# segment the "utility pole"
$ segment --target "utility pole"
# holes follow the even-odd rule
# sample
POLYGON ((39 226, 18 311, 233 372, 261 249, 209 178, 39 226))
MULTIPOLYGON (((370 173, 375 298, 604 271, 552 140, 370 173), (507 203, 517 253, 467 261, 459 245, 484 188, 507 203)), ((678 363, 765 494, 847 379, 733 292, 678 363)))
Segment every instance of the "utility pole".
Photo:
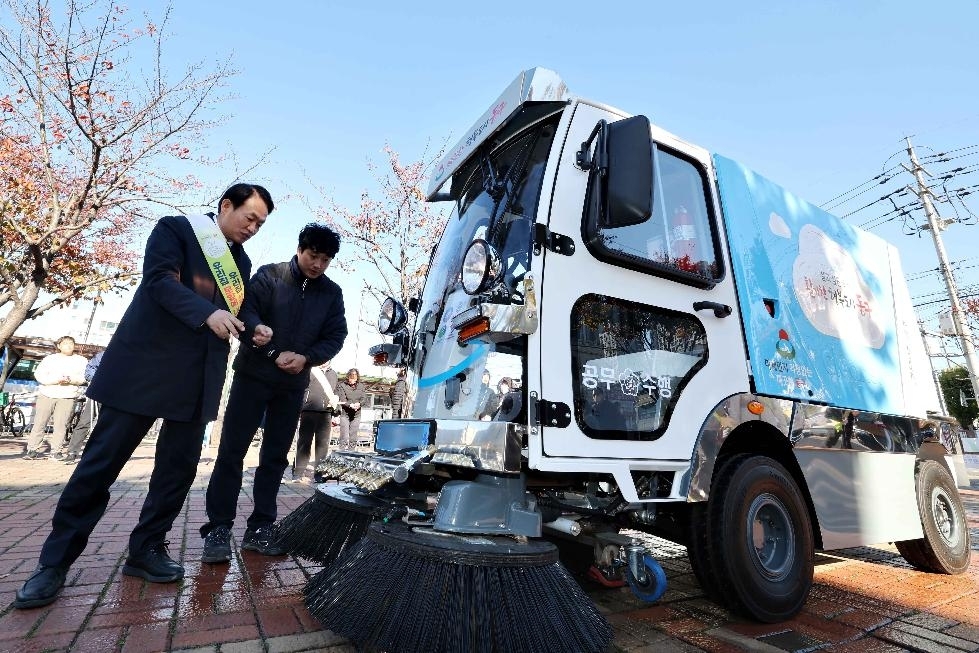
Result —
POLYGON ((959 337, 975 398, 979 399, 979 367, 970 329, 964 317, 955 281, 940 234, 941 230, 945 228, 945 223, 938 215, 933 203, 933 194, 923 178, 924 170, 917 158, 910 137, 906 137, 907 151, 914 168, 910 168, 902 162, 901 166, 915 177, 918 188, 906 187, 921 200, 928 222, 927 229, 931 230, 939 262, 939 268, 944 280, 951 303, 951 316, 956 333, 959 337))
MULTIPOLYGON (((933 361, 935 357, 943 357, 943 354, 937 354, 932 351, 931 343, 927 337, 936 335, 941 336, 940 332, 937 334, 926 331, 925 327, 923 322, 919 320, 918 324, 921 336, 924 343, 926 354, 929 360, 929 365, 932 372, 932 376, 938 395, 939 403, 939 407, 943 415, 950 415, 940 381, 940 372, 936 369, 933 361)), ((945 344, 942 339, 942 347, 944 351, 945 344)))

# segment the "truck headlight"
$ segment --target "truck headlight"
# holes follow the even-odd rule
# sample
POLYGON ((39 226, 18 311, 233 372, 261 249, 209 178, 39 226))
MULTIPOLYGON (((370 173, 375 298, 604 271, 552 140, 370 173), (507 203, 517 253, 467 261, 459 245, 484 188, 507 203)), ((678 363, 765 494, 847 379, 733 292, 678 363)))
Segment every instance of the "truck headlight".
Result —
POLYGON ((462 264, 461 275, 463 288, 469 295, 474 295, 493 287, 499 280, 502 274, 502 266, 500 258, 497 252, 489 243, 482 239, 477 239, 472 242, 466 253, 462 264))
POLYGON ((407 315, 403 306, 394 298, 388 297, 382 304, 378 320, 378 329, 381 334, 389 335, 398 332, 403 328, 406 322, 407 315))

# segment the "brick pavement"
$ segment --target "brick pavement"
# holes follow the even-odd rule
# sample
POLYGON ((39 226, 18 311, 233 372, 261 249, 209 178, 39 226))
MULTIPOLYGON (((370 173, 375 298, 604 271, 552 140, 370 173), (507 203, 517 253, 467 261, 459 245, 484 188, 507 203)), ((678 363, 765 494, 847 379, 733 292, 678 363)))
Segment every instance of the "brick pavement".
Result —
MULTIPOLYGON (((305 651, 356 651, 352 645, 322 628, 303 606, 301 591, 306 579, 320 568, 302 559, 270 558, 237 550, 230 565, 200 565, 202 542, 196 530, 204 520, 204 493, 215 449, 206 450, 188 501, 170 536, 170 553, 186 566, 186 578, 180 583, 160 586, 120 574, 129 532, 137 518, 151 469, 152 441, 142 444, 114 487, 108 511, 70 575, 62 597, 48 607, 14 611, 9 602, 33 568, 61 487, 73 468, 51 460, 22 462, 23 438, 0 437, 0 652, 123 652, 192 651, 196 653, 285 653, 305 651)), ((705 598, 691 571, 683 548, 657 539, 653 546, 667 573, 670 588, 656 605, 643 604, 626 589, 587 589, 615 627, 614 650, 633 653, 684 651, 836 651, 840 653, 910 651, 979 651, 979 555, 974 554, 969 573, 954 578, 915 571, 889 546, 845 550, 818 556, 813 591, 803 612, 789 622, 766 626, 738 619, 705 598)), ((243 492, 235 532, 240 537, 251 502, 249 490, 258 450, 250 450, 243 492)), ((285 515, 313 492, 313 487, 285 484, 280 492, 280 512, 285 515)), ((979 551, 979 491, 964 491, 974 549, 979 551)))

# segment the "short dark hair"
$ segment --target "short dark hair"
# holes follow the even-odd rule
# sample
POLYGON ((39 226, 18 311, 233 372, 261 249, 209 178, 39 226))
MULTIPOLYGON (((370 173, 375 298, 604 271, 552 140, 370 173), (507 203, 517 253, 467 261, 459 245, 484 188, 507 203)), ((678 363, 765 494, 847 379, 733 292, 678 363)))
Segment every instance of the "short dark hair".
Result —
POLYGON ((309 223, 300 231, 298 239, 298 246, 300 250, 304 250, 311 249, 317 253, 326 254, 332 258, 338 253, 340 245, 340 237, 332 228, 320 223, 309 223))
POLYGON ((270 215, 274 209, 274 203, 268 190, 262 186, 257 184, 243 183, 236 183, 228 188, 224 193, 218 203, 218 210, 225 199, 230 201, 234 209, 237 209, 255 194, 258 194, 265 204, 270 215))
POLYGON ((72 336, 65 335, 58 338, 55 343, 55 347, 60 347, 61 343, 66 340, 70 340, 73 344, 77 344, 75 340, 72 336))

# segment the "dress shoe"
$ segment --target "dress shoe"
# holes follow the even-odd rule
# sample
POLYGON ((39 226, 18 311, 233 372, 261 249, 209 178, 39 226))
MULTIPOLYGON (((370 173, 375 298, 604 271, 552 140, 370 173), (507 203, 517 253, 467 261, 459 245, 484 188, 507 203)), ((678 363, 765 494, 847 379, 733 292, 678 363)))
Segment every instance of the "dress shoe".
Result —
POLYGON ((201 561, 205 563, 221 563, 230 561, 231 557, 231 548, 230 543, 231 533, 229 527, 223 526, 217 526, 210 530, 205 537, 203 551, 201 561))
POLYGON ((184 575, 184 568, 171 558, 168 553, 167 542, 157 542, 146 547, 135 554, 130 554, 122 569, 122 574, 143 578, 148 581, 156 583, 170 583, 181 579, 184 575))
POLYGON ((266 556, 283 556, 288 554, 288 550, 278 542, 277 532, 273 524, 264 527, 254 528, 247 528, 241 542, 241 549, 254 551, 266 556))
POLYGON ((13 607, 21 609, 45 606, 53 602, 58 597, 65 582, 67 569, 59 567, 38 566, 34 573, 27 579, 21 589, 17 591, 13 607))

